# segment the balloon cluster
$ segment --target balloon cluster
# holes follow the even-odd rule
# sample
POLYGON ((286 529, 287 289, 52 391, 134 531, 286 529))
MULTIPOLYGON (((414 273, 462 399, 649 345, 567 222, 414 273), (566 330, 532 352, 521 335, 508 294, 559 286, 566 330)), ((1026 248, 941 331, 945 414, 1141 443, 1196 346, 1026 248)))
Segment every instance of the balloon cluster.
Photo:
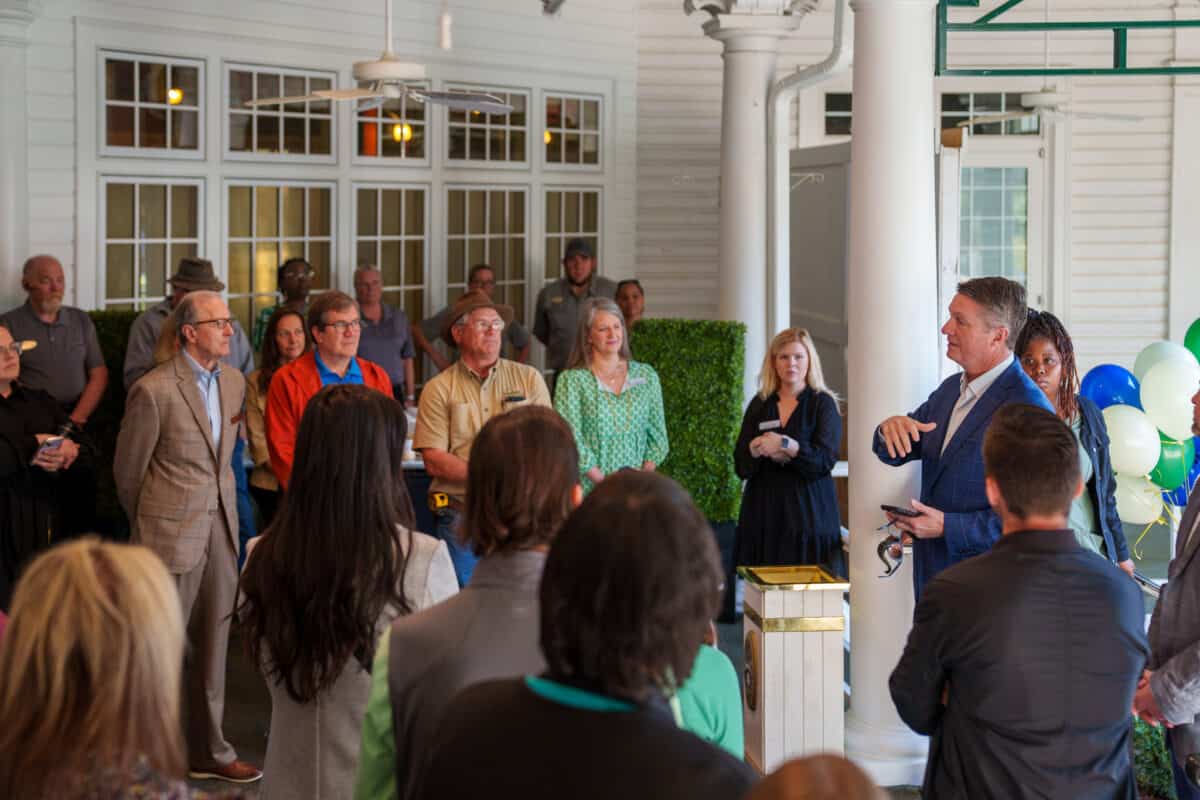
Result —
POLYGON ((1192 435, 1193 410, 1190 400, 1200 386, 1200 318, 1189 327, 1183 346, 1167 341, 1154 342, 1138 354, 1132 372, 1115 364, 1102 364, 1089 371, 1082 381, 1080 391, 1102 409, 1110 440, 1110 456, 1116 476, 1116 499, 1118 515, 1124 522, 1148 526, 1162 518, 1165 503, 1183 507, 1200 473, 1200 462, 1195 457, 1200 438, 1192 435))

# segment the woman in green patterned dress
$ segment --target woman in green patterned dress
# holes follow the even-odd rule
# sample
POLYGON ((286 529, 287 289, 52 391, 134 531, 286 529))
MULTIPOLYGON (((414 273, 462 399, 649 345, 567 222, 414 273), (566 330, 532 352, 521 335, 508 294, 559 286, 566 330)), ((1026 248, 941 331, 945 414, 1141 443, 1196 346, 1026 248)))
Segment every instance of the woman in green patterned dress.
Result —
POLYGON ((667 457, 668 443, 659 377, 652 367, 632 360, 622 314, 617 305, 609 298, 593 298, 583 304, 576 343, 565 370, 557 376, 554 406, 573 428, 580 456, 580 472, 585 493, 606 476, 621 469, 631 468, 652 471, 667 457))

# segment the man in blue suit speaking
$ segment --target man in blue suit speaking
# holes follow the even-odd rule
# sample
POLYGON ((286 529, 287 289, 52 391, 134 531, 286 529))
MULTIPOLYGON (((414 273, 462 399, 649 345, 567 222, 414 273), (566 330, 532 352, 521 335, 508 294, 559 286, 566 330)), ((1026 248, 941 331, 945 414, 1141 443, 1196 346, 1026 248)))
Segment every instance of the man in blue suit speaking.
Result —
POLYGON ((964 370, 944 381, 919 408, 907 415, 888 417, 877 428, 873 448, 880 460, 895 467, 919 459, 922 469, 920 501, 912 500, 910 506, 921 514, 911 518, 888 513, 889 520, 913 541, 914 593, 919 600, 922 587, 937 573, 951 565, 988 550, 1000 535, 1000 521, 989 505, 985 489, 982 440, 994 411, 1009 403, 1025 403, 1053 411, 1041 390, 1025 374, 1011 351, 1027 313, 1025 288, 1014 281, 993 276, 961 282, 949 307, 950 317, 941 332, 947 336, 947 356, 964 370))

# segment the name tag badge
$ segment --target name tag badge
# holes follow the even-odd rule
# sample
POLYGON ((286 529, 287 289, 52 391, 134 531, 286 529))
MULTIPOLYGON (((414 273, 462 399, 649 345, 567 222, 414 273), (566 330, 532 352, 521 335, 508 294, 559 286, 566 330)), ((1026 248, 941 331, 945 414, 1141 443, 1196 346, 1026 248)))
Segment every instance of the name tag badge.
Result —
POLYGON ((628 385, 630 388, 646 384, 647 383, 647 379, 643 377, 636 377, 628 380, 628 385))
POLYGON ((765 431, 777 429, 781 427, 781 424, 779 420, 768 420, 760 423, 758 427, 760 431, 765 431))
POLYGON ((564 302, 564 298, 561 296, 555 296, 550 298, 550 302, 553 306, 553 304, 560 304, 564 302))

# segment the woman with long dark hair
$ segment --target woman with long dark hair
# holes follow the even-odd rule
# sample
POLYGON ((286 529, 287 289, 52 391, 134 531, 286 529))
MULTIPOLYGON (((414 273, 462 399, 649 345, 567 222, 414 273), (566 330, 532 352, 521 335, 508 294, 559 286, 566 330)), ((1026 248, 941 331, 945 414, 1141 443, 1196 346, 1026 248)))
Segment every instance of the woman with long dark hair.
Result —
POLYGON ((246 422, 250 453, 254 466, 249 481, 249 489, 258 506, 264 527, 270 524, 274 517, 281 493, 278 481, 271 469, 265 419, 265 410, 268 390, 274 374, 282 367, 290 363, 307 351, 309 344, 305 321, 301 312, 286 306, 276 310, 267 321, 260 356, 260 368, 247 376, 246 391, 246 422))
POLYGON ((1031 310, 1015 344, 1015 351, 1026 373, 1042 390, 1060 418, 1071 427, 1079 443, 1085 491, 1072 504, 1068 520, 1080 545, 1106 556, 1131 576, 1134 568, 1115 502, 1115 480, 1109 453, 1109 438, 1101 410, 1089 399, 1079 394, 1079 380, 1072 340, 1059 318, 1050 313, 1031 310))
POLYGON ((407 430, 403 410, 394 399, 360 385, 338 385, 325 388, 310 401, 301 420, 291 481, 275 520, 247 558, 237 613, 248 652, 264 672, 272 697, 272 718, 260 798, 344 798, 352 793, 361 725, 370 689, 370 669, 377 641, 394 618, 435 604, 458 591, 456 577, 444 543, 413 530, 413 511, 403 478, 401 456, 407 430))

